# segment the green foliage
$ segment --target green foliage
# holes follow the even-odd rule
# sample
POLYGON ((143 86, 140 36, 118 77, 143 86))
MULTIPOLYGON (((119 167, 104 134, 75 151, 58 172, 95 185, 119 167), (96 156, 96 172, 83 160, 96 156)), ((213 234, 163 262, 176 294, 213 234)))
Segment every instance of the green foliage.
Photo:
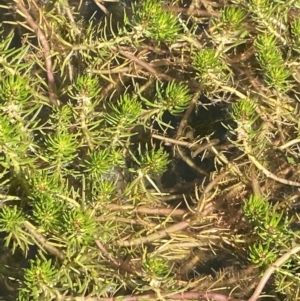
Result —
POLYGON ((76 78, 76 80, 73 84, 71 90, 70 88, 69 96, 74 99, 77 100, 78 104, 83 107, 86 107, 87 113, 91 111, 92 111, 93 108, 92 103, 95 107, 96 102, 95 102, 94 98, 97 98, 101 90, 101 87, 97 78, 85 75, 81 75, 76 78), (93 102, 91 101, 94 100, 93 102))
POLYGON ((222 81, 227 82, 230 78, 230 72, 228 68, 216 51, 213 49, 204 49, 199 51, 194 55, 193 60, 193 64, 199 78, 203 86, 210 86, 214 82, 222 81))
POLYGON ((56 133, 54 137, 52 135, 48 135, 45 142, 46 142, 47 155, 50 159, 57 170, 58 170, 64 167, 63 165, 68 164, 68 162, 70 162, 75 158, 76 154, 76 150, 78 146, 76 142, 76 136, 69 135, 67 132, 58 132, 60 133, 56 133))
POLYGON ((52 300, 52 298, 58 297, 56 291, 52 288, 52 284, 57 281, 57 271, 53 267, 52 260, 46 260, 48 261, 38 259, 31 263, 31 268, 27 269, 24 276, 25 280, 24 281, 25 287, 21 289, 19 296, 19 301, 32 300, 30 299, 36 300, 39 298, 43 298, 43 300, 52 300))
POLYGON ((226 52, 232 47, 236 46, 245 42, 244 38, 248 35, 248 31, 244 27, 243 21, 245 20, 246 14, 244 10, 238 7, 226 7, 220 12, 220 16, 213 20, 214 30, 212 34, 212 38, 216 44, 220 44, 218 48, 219 49, 223 48, 226 44, 226 46, 223 51, 226 52))
POLYGON ((106 114, 104 118, 106 119, 108 123, 121 129, 127 125, 134 125, 137 120, 140 116, 142 112, 142 107, 140 103, 138 101, 136 97, 131 98, 129 95, 125 95, 119 99, 117 103, 117 105, 112 105, 110 106, 112 113, 110 113, 106 114))
MULTIPOLYGON (((243 208, 246 220, 250 222, 254 227, 251 239, 254 243, 249 247, 250 251, 249 257, 253 264, 258 267, 268 268, 268 267, 273 265, 275 261, 279 258, 281 254, 285 252, 293 246, 293 239, 295 235, 291 229, 291 221, 284 212, 280 212, 277 208, 269 203, 263 198, 252 195, 244 204, 243 208)), ((277 270, 275 275, 278 286, 279 290, 285 292, 291 289, 300 280, 297 272, 292 270, 295 269, 292 259, 284 263, 282 268, 277 270), (287 278, 287 272, 289 275, 287 278)))
POLYGON ((31 173, 30 181, 31 193, 31 197, 33 198, 37 198, 37 199, 45 197, 51 197, 53 194, 58 193, 63 193, 65 189, 65 184, 66 184, 57 173, 52 174, 44 170, 35 170, 35 171, 31 173))
POLYGON ((265 216, 268 212, 271 206, 263 199, 259 197, 252 195, 249 200, 245 201, 243 209, 244 211, 245 217, 252 223, 260 222, 265 216))
POLYGON ((251 127, 257 119, 258 115, 255 110, 256 109, 256 105, 254 100, 245 98, 234 104, 233 103, 232 110, 232 116, 237 123, 241 126, 251 128, 251 127))
POLYGON ((251 0, 249 4, 256 10, 264 13, 270 11, 271 7, 272 9, 272 4, 274 4, 274 1, 266 0, 251 0))
POLYGON ((157 102, 160 106, 161 110, 165 111, 169 111, 170 113, 174 115, 178 115, 182 113, 188 107, 190 100, 189 90, 188 87, 181 83, 177 84, 174 82, 170 82, 165 89, 165 91, 161 91, 157 84, 157 102))
POLYGON ((162 281, 166 279, 166 278, 170 276, 170 268, 167 261, 162 258, 160 258, 157 256, 146 254, 144 259, 142 263, 142 269, 145 274, 145 276, 143 277, 149 278, 150 282, 151 280, 162 281))
POLYGON ((62 233, 64 233, 64 238, 68 243, 68 248, 70 249, 79 250, 84 246, 89 244, 94 241, 94 237, 97 231, 97 224, 92 212, 85 212, 81 209, 76 209, 67 211, 62 214, 62 220, 61 225, 62 233))
POLYGON ((48 231, 52 231, 58 227, 59 227, 61 217, 61 213, 65 208, 65 207, 62 202, 53 196, 44 196, 34 203, 34 217, 39 224, 40 224, 41 228, 48 232, 48 231))
POLYGON ((237 7, 225 7, 223 11, 222 10, 221 15, 219 19, 222 25, 225 30, 230 31, 240 30, 241 28, 241 24, 245 18, 246 17, 246 13, 241 8, 237 7))
POLYGON ((145 175, 149 175, 149 176, 157 174, 161 174, 165 171, 167 166, 169 162, 168 158, 168 154, 162 149, 161 148, 157 150, 153 149, 149 150, 147 150, 144 154, 141 149, 139 149, 140 153, 140 157, 139 161, 140 169, 141 174, 145 175))
MULTIPOLYGON (((245 203, 244 208, 245 216, 251 223, 255 225, 255 229, 256 233, 262 240, 263 244, 268 246, 272 244, 281 244, 284 246, 290 243, 292 235, 293 235, 289 228, 290 228, 290 220, 285 216, 283 212, 279 212, 263 199, 255 196, 251 196, 249 200, 245 203)), ((279 251, 279 247, 275 248, 279 251)))
POLYGON ((150 108, 154 109, 150 114, 157 114, 158 119, 160 120, 162 115, 165 111, 169 111, 172 115, 178 115, 184 111, 188 107, 190 100, 189 90, 187 86, 181 83, 177 83, 173 82, 168 83, 166 87, 160 85, 157 81, 156 86, 156 95, 154 102, 147 99, 141 96, 141 98, 146 105, 150 108))
POLYGON ((280 91, 285 91, 291 88, 291 86, 288 79, 291 75, 290 70, 284 66, 284 62, 280 48, 275 44, 277 44, 275 36, 265 34, 257 37, 255 44, 258 50, 258 58, 259 62, 266 72, 265 74, 267 83, 271 86, 274 87, 280 91))
POLYGON ((153 39, 159 43, 164 42, 166 43, 175 41, 178 35, 180 29, 180 25, 176 17, 169 12, 164 9, 161 1, 157 0, 154 1, 150 0, 146 0, 139 4, 134 4, 133 7, 134 21, 133 25, 135 30, 141 33, 142 36, 153 39))
POLYGON ((84 171, 90 176, 92 180, 96 180, 100 177, 108 172, 111 167, 111 164, 110 155, 107 150, 103 149, 105 150, 94 151, 90 153, 89 154, 89 160, 86 160, 84 166, 84 171))
POLYGON ((294 46, 295 50, 299 52, 300 50, 300 18, 296 18, 292 23, 291 25, 292 39, 293 37, 294 46))
MULTIPOLYGON (((257 121, 258 121, 259 116, 256 111, 257 105, 253 99, 245 98, 234 104, 233 103, 231 115, 237 124, 238 129, 237 134, 238 132, 238 140, 243 142, 247 141, 248 144, 253 145, 257 144, 255 140, 260 133, 261 132, 260 127, 257 121)), ((263 143, 262 139, 259 143, 263 143)))
MULTIPOLYGON (((30 100, 31 96, 31 94, 30 81, 28 77, 22 77, 19 75, 9 75, 7 76, 2 78, 1 83, 0 94, 0 98, 5 106, 9 106, 14 104, 17 106, 21 106, 21 105, 26 103, 30 100)), ((23 109, 18 107, 15 109, 23 109)))
POLYGON ((256 243, 251 246, 250 247, 250 260, 258 267, 267 267, 271 265, 276 261, 278 254, 278 252, 276 248, 271 249, 269 245, 258 243, 256 243))
MULTIPOLYGON (((237 0, 215 4, 203 1, 202 6, 196 1, 188 2, 149 0, 114 3, 98 2, 103 10, 89 14, 84 10, 92 6, 76 1, 28 1, 27 6, 21 1, 10 1, 0 6, 0 228, 5 265, 0 262, 0 299, 6 288, 11 300, 30 301, 78 300, 107 298, 158 299, 171 299, 180 292, 182 299, 200 298, 218 290, 223 299, 247 300, 251 294, 244 287, 256 287, 261 274, 298 243, 299 203, 300 176, 297 164, 299 160, 299 58, 300 40, 299 1, 237 0), (13 276, 17 284, 11 288, 7 281, 12 263, 19 265, 13 276), (253 269, 246 285, 242 283, 242 275, 253 269), (205 130, 193 127, 199 123, 205 125, 205 130), (228 265, 234 271, 227 274, 228 265)), ((263 293, 276 296, 278 291, 288 300, 300 299, 298 266, 299 255, 293 254, 274 273, 263 293)))
POLYGON ((279 48, 276 44, 277 44, 275 36, 264 34, 266 35, 261 35, 256 39, 256 43, 255 44, 259 51, 258 57, 260 62, 263 67, 267 69, 271 69, 274 65, 281 64, 283 61, 282 54, 279 48))
POLYGON ((28 250, 28 244, 29 238, 27 233, 24 229, 23 225, 25 218, 22 213, 17 207, 18 206, 14 206, 9 208, 4 207, 0 214, 0 222, 1 232, 5 232, 8 234, 5 238, 5 247, 11 246, 13 253, 19 247, 25 254, 28 250))

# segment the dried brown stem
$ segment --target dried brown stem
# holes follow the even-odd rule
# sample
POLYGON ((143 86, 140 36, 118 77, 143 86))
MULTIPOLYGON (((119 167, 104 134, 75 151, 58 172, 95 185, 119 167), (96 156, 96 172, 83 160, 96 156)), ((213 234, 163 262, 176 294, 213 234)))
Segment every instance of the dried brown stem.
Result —
POLYGON ((175 13, 179 13, 192 16, 201 17, 218 17, 220 14, 221 13, 212 11, 210 12, 206 10, 196 9, 190 10, 189 8, 185 8, 176 7, 172 8, 170 10, 175 13))
POLYGON ((145 243, 149 243, 156 240, 161 239, 167 236, 172 233, 180 231, 185 229, 190 226, 189 220, 188 220, 176 224, 171 226, 170 227, 156 232, 145 237, 136 238, 128 241, 119 240, 117 243, 120 246, 128 247, 131 246, 140 245, 145 243))
POLYGON ((183 216, 183 215, 188 213, 188 211, 183 209, 163 208, 151 208, 142 206, 138 207, 130 206, 125 206, 113 204, 109 204, 105 206, 110 210, 121 211, 129 211, 133 213, 142 213, 147 214, 164 215, 169 216, 167 215, 176 216, 183 216))
POLYGON ((106 16, 109 16, 110 14, 110 13, 106 7, 102 4, 102 1, 98 0, 93 0, 96 5, 103 11, 106 16))
MULTIPOLYGON (((128 218, 115 216, 113 217, 109 215, 104 215, 97 217, 97 219, 98 222, 108 221, 112 221, 122 223, 134 225, 145 225, 145 222, 137 220, 130 219, 128 218)), ((152 228, 157 226, 157 224, 148 222, 148 223, 150 226, 152 228)))
POLYGON ((95 241, 97 246, 102 253, 109 261, 115 268, 120 268, 125 271, 131 274, 136 274, 136 273, 133 268, 123 261, 115 258, 108 252, 106 248, 100 241, 96 240, 95 241))
POLYGON ((43 48, 44 52, 45 64, 48 82, 49 99, 50 103, 54 106, 58 106, 58 102, 56 94, 56 89, 55 85, 51 55, 50 47, 45 35, 44 34, 40 28, 33 19, 27 9, 23 5, 21 0, 15 0, 16 3, 20 14, 24 17, 29 25, 33 30, 36 34, 39 41, 43 48))
POLYGON ((209 173, 205 170, 196 165, 193 160, 191 160, 189 156, 185 155, 183 152, 182 153, 178 147, 178 151, 180 154, 180 158, 188 165, 195 170, 200 174, 204 175, 205 176, 209 176, 209 173))
POLYGON ((300 183, 298 182, 285 179, 279 177, 272 173, 268 170, 252 155, 251 156, 251 151, 248 145, 247 144, 246 139, 244 142, 245 153, 246 152, 249 158, 256 167, 261 171, 262 171, 265 176, 274 180, 280 183, 292 186, 300 187, 300 183))
POLYGON ((201 94, 201 91, 197 91, 194 95, 187 110, 186 110, 184 115, 178 127, 176 135, 178 137, 182 136, 182 134, 188 123, 188 120, 190 116, 194 110, 194 108, 195 108, 199 98, 201 94))
POLYGON ((113 51, 117 51, 123 56, 131 60, 142 67, 148 71, 153 75, 159 78, 159 79, 163 79, 169 81, 173 81, 174 79, 174 78, 170 76, 159 72, 148 63, 138 58, 134 55, 130 53, 119 49, 115 47, 111 47, 111 48, 113 51))
POLYGON ((200 218, 201 208, 203 208, 204 204, 204 201, 207 196, 208 193, 224 178, 227 174, 227 172, 223 172, 223 173, 219 175, 208 184, 204 190, 199 200, 198 199, 197 211, 196 215, 199 219, 200 218))
POLYGON ((178 145, 183 146, 194 150, 192 156, 195 157, 202 152, 206 150, 212 146, 216 146, 220 141, 218 139, 214 139, 208 142, 203 143, 201 144, 188 142, 163 136, 156 134, 152 134, 151 137, 162 141, 165 143, 178 145))
POLYGON ((33 237, 40 246, 40 247, 48 252, 61 260, 63 260, 65 259, 65 255, 61 252, 56 247, 52 246, 42 234, 38 233, 34 226, 30 223, 26 221, 24 222, 24 226, 26 229, 33 237))
MULTIPOLYGON (((190 292, 174 293, 176 294, 165 293, 161 292, 160 294, 164 299, 169 300, 197 300, 226 301, 243 301, 245 300, 240 300, 229 297, 225 295, 211 292, 202 292, 188 291, 190 292)), ((160 300, 159 296, 155 293, 150 293, 148 294, 136 295, 132 295, 124 297, 125 296, 119 297, 106 297, 101 298, 95 297, 75 297, 67 296, 62 299, 65 301, 121 301, 119 300, 126 301, 131 301, 154 300, 160 300)))
POLYGON ((256 51, 255 47, 251 47, 241 54, 237 55, 236 57, 230 58, 226 58, 226 61, 230 64, 240 63, 249 59, 254 55, 256 51))

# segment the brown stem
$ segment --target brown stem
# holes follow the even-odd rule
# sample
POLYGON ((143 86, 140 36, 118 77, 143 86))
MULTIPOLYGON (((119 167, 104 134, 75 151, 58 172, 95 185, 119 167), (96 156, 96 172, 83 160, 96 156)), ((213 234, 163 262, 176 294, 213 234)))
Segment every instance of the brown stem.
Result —
POLYGON ((106 7, 101 3, 103 1, 98 0, 94 0, 94 3, 103 11, 106 16, 109 16, 110 14, 110 13, 106 7))
POLYGON ((197 165, 195 163, 192 159, 189 159, 191 158, 183 153, 183 151, 182 153, 178 147, 178 151, 180 155, 180 157, 185 163, 198 172, 198 173, 208 177, 209 175, 209 173, 205 170, 201 168, 197 165))
POLYGON ((102 253, 109 261, 115 268, 120 268, 125 271, 130 273, 131 274, 136 274, 136 273, 133 268, 123 261, 120 260, 115 258, 108 252, 106 248, 100 241, 96 240, 95 241, 97 246, 102 253))
POLYGON ((15 0, 16 2, 21 15, 25 18, 30 27, 33 29, 36 34, 39 41, 43 48, 44 52, 45 63, 48 82, 49 100, 53 106, 58 106, 58 101, 56 95, 56 90, 54 78, 52 62, 51 57, 51 53, 49 44, 44 34, 40 28, 33 19, 28 11, 23 5, 21 1, 22 0, 15 0))
POLYGON ((124 246, 125 247, 139 245, 146 243, 149 243, 156 240, 161 239, 167 236, 172 233, 180 231, 185 229, 190 225, 188 221, 185 221, 178 223, 167 228, 156 232, 145 237, 141 237, 137 238, 127 241, 120 240, 116 243, 120 246, 124 246))
POLYGON ((244 144, 245 152, 247 153, 248 157, 252 162, 260 171, 264 173, 265 176, 274 180, 280 183, 287 185, 293 186, 300 187, 300 182, 293 181, 286 179, 281 178, 277 176, 264 167, 251 153, 251 150, 246 141, 247 140, 244 140, 244 144))
POLYGON ((223 172, 214 179, 207 185, 198 201, 197 210, 197 215, 196 213, 197 218, 200 218, 201 216, 201 212, 204 207, 204 201, 207 196, 208 193, 224 178, 227 174, 227 172, 223 172))
MULTIPOLYGON (((100 216, 97 219, 98 222, 109 221, 119 222, 122 223, 134 225, 145 225, 145 223, 144 221, 129 219, 130 218, 120 217, 116 216, 112 217, 109 215, 102 216, 104 215, 100 216)), ((157 226, 157 224, 148 222, 147 224, 152 228, 157 226)))
POLYGON ((178 137, 182 136, 182 134, 188 123, 188 120, 190 116, 194 110, 194 108, 195 108, 199 98, 201 94, 201 91, 197 91, 194 95, 191 101, 188 109, 186 110, 184 115, 178 127, 176 135, 178 137))
POLYGON ((226 61, 230 64, 240 63, 249 59, 254 55, 256 51, 255 47, 251 47, 244 52, 243 53, 236 56, 232 58, 226 58, 226 61))
POLYGON ((63 260, 65 259, 65 255, 58 249, 50 244, 47 240, 43 235, 36 231, 33 225, 26 221, 24 222, 24 226, 29 233, 33 236, 36 241, 41 247, 41 248, 46 250, 48 252, 61 260, 63 260))
POLYGON ((115 51, 119 51, 119 53, 127 58, 131 60, 142 67, 148 71, 153 75, 158 77, 158 78, 170 81, 174 80, 174 78, 170 76, 159 72, 149 64, 146 62, 141 60, 131 53, 120 50, 119 50, 115 47, 111 47, 112 50, 115 51))
POLYGON ((221 13, 212 11, 210 12, 206 10, 196 9, 190 10, 189 8, 185 8, 175 7, 173 8, 170 9, 170 10, 175 13, 179 13, 188 15, 192 16, 203 17, 218 17, 220 14, 221 13))
POLYGON ((195 157, 200 153, 211 147, 216 145, 220 142, 218 139, 214 139, 206 143, 199 144, 197 143, 193 143, 176 139, 171 138, 163 136, 156 134, 151 134, 152 138, 163 141, 165 143, 178 145, 193 149, 193 153, 192 156, 195 157))
POLYGON ((138 213, 150 214, 161 215, 182 216, 188 213, 188 211, 183 209, 163 208, 151 208, 143 206, 139 207, 129 206, 125 206, 114 204, 110 204, 106 205, 106 207, 111 210, 120 211, 128 211, 138 213))
MULTIPOLYGON (((169 299, 172 300, 197 300, 226 301, 245 301, 240 299, 235 299, 222 294, 210 292, 204 292, 189 291, 189 292, 175 293, 173 294, 160 292, 160 296, 167 300, 169 299)), ((102 297, 104 298, 96 297, 74 297, 68 296, 64 297, 63 301, 122 301, 131 301, 154 300, 158 300, 160 299, 156 293, 148 293, 150 294, 136 295, 132 295, 124 297, 125 296, 115 297, 102 297)))

